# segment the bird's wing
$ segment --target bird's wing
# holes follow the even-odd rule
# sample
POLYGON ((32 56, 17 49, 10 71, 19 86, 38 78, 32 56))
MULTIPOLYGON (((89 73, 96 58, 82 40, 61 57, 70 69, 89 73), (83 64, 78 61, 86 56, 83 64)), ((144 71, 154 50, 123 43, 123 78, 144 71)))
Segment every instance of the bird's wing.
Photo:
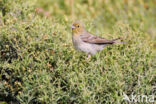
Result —
POLYGON ((112 44, 116 41, 114 40, 117 40, 121 38, 110 40, 108 40, 104 38, 93 35, 87 32, 87 33, 84 34, 86 35, 81 35, 82 42, 83 41, 88 43, 97 44, 112 44))

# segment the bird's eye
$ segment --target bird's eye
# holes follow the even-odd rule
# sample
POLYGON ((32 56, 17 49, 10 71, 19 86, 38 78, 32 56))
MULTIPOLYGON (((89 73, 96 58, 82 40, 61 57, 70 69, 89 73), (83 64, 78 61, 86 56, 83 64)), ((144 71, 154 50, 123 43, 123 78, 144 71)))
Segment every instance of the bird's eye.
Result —
POLYGON ((80 27, 78 24, 78 29, 80 27))

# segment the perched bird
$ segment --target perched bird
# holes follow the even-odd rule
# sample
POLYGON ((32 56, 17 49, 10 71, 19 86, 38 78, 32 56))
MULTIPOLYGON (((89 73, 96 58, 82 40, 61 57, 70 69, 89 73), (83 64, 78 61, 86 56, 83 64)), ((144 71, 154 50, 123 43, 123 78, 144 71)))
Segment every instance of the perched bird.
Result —
POLYGON ((80 51, 82 51, 91 55, 94 55, 99 51, 103 50, 105 46, 112 44, 116 44, 117 42, 115 41, 121 39, 119 38, 111 40, 108 40, 104 38, 93 35, 85 30, 84 25, 83 23, 79 21, 75 21, 72 26, 72 43, 73 41, 74 48, 80 51))

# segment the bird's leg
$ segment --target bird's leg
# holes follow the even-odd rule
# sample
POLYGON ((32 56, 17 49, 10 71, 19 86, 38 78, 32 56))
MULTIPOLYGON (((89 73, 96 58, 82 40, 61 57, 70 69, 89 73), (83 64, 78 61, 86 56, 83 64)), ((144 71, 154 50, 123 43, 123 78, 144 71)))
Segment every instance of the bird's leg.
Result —
POLYGON ((88 54, 87 60, 89 60, 91 56, 91 54, 88 54))

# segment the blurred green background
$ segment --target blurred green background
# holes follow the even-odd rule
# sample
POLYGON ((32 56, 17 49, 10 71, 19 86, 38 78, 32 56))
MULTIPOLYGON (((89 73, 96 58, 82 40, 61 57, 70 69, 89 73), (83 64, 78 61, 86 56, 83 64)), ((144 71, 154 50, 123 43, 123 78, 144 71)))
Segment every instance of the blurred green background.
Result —
MULTIPOLYGON (((130 96, 132 93, 140 95, 155 95, 156 81, 156 5, 156 0, 0 0, 0 104, 20 103, 21 104, 95 104, 126 103, 127 101, 123 100, 123 93, 124 93, 130 96), (71 26, 75 20, 79 20, 83 22, 88 31, 96 35, 104 37, 108 39, 123 37, 125 44, 113 46, 109 46, 88 60, 87 59, 87 54, 80 52, 78 52, 73 49, 71 37, 72 37, 71 26)), ((146 104, 145 100, 144 102, 140 102, 146 104)))

